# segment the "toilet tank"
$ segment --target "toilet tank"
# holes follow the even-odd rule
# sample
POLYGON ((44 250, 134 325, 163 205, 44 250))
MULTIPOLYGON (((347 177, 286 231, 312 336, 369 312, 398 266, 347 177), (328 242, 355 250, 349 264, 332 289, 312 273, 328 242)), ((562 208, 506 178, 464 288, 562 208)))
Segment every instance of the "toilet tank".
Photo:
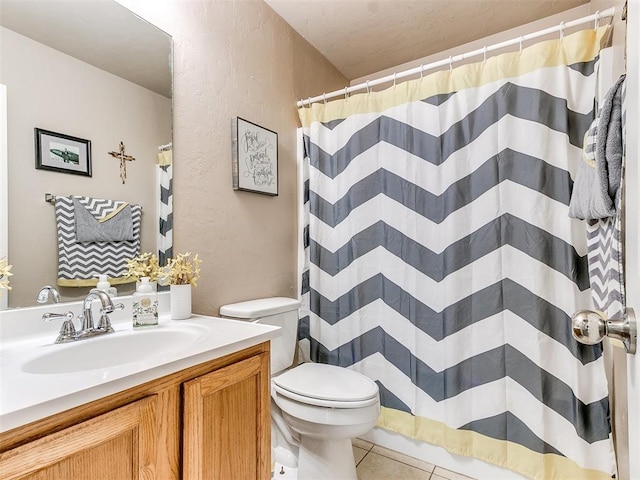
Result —
POLYGON ((272 298, 257 299, 226 305, 219 308, 221 317, 254 322, 281 327, 281 335, 271 340, 271 375, 278 373, 292 365, 297 342, 298 312, 300 301, 295 299, 284 297, 270 297, 272 298))

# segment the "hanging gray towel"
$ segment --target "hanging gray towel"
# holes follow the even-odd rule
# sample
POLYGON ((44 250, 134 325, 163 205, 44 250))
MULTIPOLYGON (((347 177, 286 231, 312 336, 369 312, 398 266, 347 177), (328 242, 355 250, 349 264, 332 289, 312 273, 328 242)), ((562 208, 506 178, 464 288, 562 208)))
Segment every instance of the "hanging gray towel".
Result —
POLYGON ((598 116, 593 121, 586 134, 584 139, 582 161, 580 162, 573 187, 569 208, 569 216, 573 218, 585 219, 606 218, 614 215, 614 211, 611 201, 607 195, 602 195, 596 168, 595 154, 598 123, 598 116))
POLYGON ((85 197, 73 197, 75 222, 76 226, 76 242, 97 242, 130 241, 134 239, 133 230, 133 223, 131 207, 127 202, 123 202, 85 197))
POLYGON ((611 318, 618 318, 623 314, 625 307, 625 294, 622 221, 623 221, 622 183, 624 176, 626 134, 625 123, 625 96, 626 81, 618 84, 617 92, 611 98, 610 113, 601 117, 606 129, 599 130, 596 145, 596 155, 605 157, 604 166, 608 168, 607 175, 620 178, 620 182, 607 185, 607 197, 615 196, 615 213, 610 217, 587 221, 587 237, 589 273, 593 306, 611 318))
POLYGON ((58 237, 58 285, 69 287, 83 287, 96 285, 98 275, 107 275, 112 285, 136 281, 131 277, 127 277, 127 268, 126 261, 139 255, 140 249, 141 205, 131 205, 134 239, 130 241, 94 242, 77 242, 74 202, 72 197, 57 196, 55 200, 56 221, 58 237))
POLYGON ((585 141, 583 147, 583 161, 579 165, 573 188, 569 209, 569 217, 591 220, 601 219, 615 216, 617 199, 619 194, 622 177, 622 154, 623 150, 622 133, 622 94, 625 77, 623 74, 606 94, 597 117, 592 124, 585 136, 585 141))

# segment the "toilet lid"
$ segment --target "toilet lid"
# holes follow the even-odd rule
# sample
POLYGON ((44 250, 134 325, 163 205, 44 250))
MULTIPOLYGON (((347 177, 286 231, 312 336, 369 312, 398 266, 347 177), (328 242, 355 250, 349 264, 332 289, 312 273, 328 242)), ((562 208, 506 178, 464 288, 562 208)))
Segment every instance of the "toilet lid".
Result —
POLYGON ((378 393, 378 385, 367 377, 355 371, 340 367, 330 365, 313 363, 304 363, 272 379, 274 384, 283 389, 305 397, 331 401, 348 402, 357 402, 377 397, 378 393))

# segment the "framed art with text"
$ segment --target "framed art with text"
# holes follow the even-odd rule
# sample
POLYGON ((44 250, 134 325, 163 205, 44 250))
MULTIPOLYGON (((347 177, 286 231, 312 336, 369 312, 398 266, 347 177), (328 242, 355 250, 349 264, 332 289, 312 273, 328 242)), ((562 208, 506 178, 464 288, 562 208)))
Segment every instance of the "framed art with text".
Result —
POLYGON ((233 186, 234 190, 238 190, 264 194, 274 196, 278 196, 278 137, 277 133, 241 118, 237 117, 232 119, 232 158, 233 186))

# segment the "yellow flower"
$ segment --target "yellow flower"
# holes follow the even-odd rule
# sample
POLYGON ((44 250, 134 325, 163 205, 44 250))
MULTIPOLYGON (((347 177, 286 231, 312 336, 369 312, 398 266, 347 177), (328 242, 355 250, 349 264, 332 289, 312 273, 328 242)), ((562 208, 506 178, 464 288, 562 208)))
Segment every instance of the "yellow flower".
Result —
POLYGON ((146 252, 132 259, 127 260, 127 277, 132 277, 139 281, 143 277, 149 277, 151 282, 155 282, 158 281, 161 274, 158 257, 150 252, 146 252))
POLYGON ((13 275, 10 271, 13 266, 8 264, 6 257, 0 259, 0 289, 11 290, 10 282, 8 278, 13 275))
POLYGON ((164 285, 170 284, 173 285, 191 285, 197 288, 197 281, 201 275, 200 265, 202 261, 199 259, 197 254, 191 259, 191 251, 183 254, 179 254, 174 258, 169 258, 167 264, 164 268, 159 282, 164 285))

